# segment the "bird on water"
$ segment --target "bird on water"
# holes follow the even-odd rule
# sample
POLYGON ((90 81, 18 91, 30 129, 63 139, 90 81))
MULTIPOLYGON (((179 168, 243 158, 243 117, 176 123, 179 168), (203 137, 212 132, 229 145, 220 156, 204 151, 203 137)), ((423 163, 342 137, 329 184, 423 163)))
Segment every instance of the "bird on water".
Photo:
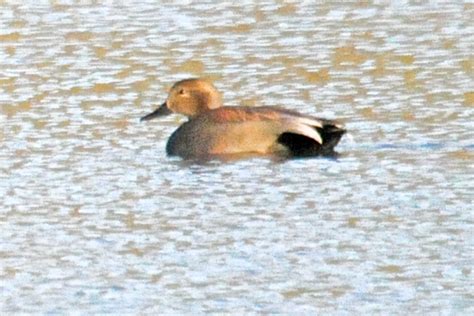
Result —
POLYGON ((188 121, 182 124, 170 137, 166 146, 166 153, 171 156, 179 156, 185 159, 197 159, 233 155, 267 155, 287 157, 334 156, 336 153, 334 149, 346 131, 343 124, 335 120, 325 119, 301 114, 297 112, 277 107, 271 107, 223 106, 221 95, 212 83, 205 79, 194 78, 178 81, 172 87, 165 102, 155 110, 141 118, 141 122, 172 113, 178 113, 188 116, 188 121))

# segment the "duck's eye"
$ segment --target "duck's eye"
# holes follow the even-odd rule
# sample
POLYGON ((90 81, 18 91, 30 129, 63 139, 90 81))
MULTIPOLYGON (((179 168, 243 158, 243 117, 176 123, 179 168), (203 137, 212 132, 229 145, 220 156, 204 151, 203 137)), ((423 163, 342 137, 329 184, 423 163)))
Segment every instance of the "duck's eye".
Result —
POLYGON ((185 93, 185 91, 186 90, 183 89, 179 90, 179 94, 182 95, 186 94, 185 93))

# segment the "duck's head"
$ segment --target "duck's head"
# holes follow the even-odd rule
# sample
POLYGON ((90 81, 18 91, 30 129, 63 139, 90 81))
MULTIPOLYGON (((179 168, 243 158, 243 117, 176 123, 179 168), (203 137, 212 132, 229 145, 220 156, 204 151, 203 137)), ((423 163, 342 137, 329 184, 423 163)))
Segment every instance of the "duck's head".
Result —
POLYGON ((205 79, 194 78, 192 79, 185 79, 174 84, 170 90, 167 98, 165 102, 153 112, 141 118, 141 121, 148 120, 171 113, 178 113, 183 114, 189 117, 192 117, 209 110, 217 108, 222 106, 222 99, 220 94, 211 82, 205 79))

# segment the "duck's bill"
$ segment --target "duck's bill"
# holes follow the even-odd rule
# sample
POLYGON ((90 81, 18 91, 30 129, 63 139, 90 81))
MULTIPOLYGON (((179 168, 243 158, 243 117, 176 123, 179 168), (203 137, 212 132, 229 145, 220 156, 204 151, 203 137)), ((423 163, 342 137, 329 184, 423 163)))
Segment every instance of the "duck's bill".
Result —
POLYGON ((145 121, 150 120, 156 117, 163 116, 167 115, 172 113, 167 106, 165 102, 154 111, 144 116, 139 120, 141 121, 145 121))

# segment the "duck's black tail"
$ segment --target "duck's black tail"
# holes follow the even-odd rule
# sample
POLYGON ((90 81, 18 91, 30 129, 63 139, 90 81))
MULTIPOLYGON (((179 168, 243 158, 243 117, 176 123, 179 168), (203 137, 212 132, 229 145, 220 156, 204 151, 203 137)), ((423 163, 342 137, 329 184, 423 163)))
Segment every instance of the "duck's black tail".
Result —
POLYGON ((342 124, 334 121, 328 120, 322 120, 323 124, 323 128, 316 128, 318 132, 321 136, 323 143, 320 149, 322 155, 334 155, 335 153, 334 147, 339 143, 341 138, 346 132, 346 130, 342 124))
POLYGON ((336 157, 337 153, 334 149, 339 142, 341 138, 346 132, 346 130, 342 124, 331 120, 320 119, 323 127, 314 127, 321 137, 322 141, 322 144, 305 135, 291 132, 286 132, 281 134, 278 139, 278 142, 288 148, 292 156, 299 157, 306 157, 322 155, 323 156, 336 157))

